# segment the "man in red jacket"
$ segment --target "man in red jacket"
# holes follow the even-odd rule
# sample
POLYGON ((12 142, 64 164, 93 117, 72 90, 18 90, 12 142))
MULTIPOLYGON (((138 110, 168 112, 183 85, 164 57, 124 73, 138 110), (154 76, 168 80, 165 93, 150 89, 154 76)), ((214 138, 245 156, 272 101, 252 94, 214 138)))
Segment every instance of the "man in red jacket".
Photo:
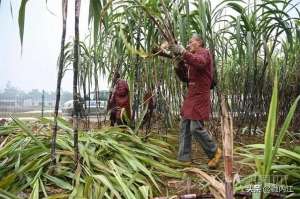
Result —
POLYGON ((181 133, 179 139, 179 145, 178 160, 183 161, 191 161, 191 137, 193 136, 202 147, 209 159, 208 166, 210 168, 215 168, 217 165, 222 155, 222 151, 213 140, 211 135, 204 127, 203 121, 209 120, 209 114, 211 110, 210 103, 210 89, 212 81, 212 70, 213 62, 212 57, 208 49, 204 48, 204 44, 201 38, 197 36, 193 36, 190 40, 188 45, 187 50, 181 46, 176 44, 170 45, 169 50, 175 55, 180 55, 181 61, 175 71, 181 80, 188 83, 188 92, 184 100, 181 110, 181 114, 182 118, 181 123, 181 133))
POLYGON ((110 116, 111 126, 114 126, 115 122, 119 125, 126 124, 124 120, 124 114, 126 114, 126 117, 130 118, 131 113, 130 108, 130 103, 129 90, 128 85, 126 81, 120 78, 120 74, 116 71, 113 76, 112 84, 114 85, 110 95, 111 95, 108 102, 108 110, 110 110, 110 116))

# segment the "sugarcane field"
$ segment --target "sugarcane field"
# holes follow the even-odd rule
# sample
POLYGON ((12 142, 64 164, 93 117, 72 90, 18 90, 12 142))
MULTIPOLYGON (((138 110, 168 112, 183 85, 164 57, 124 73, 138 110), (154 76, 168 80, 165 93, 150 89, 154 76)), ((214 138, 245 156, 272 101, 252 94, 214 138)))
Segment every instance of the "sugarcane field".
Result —
POLYGON ((0 199, 60 199, 64 198, 87 199, 300 199, 300 0, 107 0, 0 0, 0 23, 2 27, 0 34, 0 199))

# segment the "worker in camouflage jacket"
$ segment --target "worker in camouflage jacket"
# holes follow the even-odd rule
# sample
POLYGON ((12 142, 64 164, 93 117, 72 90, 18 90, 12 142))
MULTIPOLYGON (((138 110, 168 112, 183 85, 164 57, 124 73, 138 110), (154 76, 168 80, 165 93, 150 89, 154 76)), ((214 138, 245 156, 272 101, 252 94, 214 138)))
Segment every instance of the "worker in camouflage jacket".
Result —
POLYGON ((108 110, 110 110, 110 116, 111 126, 114 126, 116 122, 118 125, 127 124, 126 121, 126 117, 130 118, 131 113, 130 106, 130 102, 129 89, 128 85, 126 81, 120 78, 120 74, 116 71, 113 76, 112 85, 113 85, 113 89, 111 90, 109 99, 108 104, 108 110))
POLYGON ((209 159, 208 164, 210 168, 216 167, 222 155, 222 151, 213 140, 211 134, 204 127, 204 121, 209 120, 209 115, 211 111, 210 90, 213 79, 212 68, 213 70, 213 62, 211 54, 208 49, 204 48, 203 40, 198 36, 192 36, 186 49, 179 45, 175 44, 170 45, 169 49, 174 55, 179 56, 180 60, 181 60, 175 70, 181 81, 187 82, 188 86, 188 91, 183 103, 181 110, 181 132, 179 138, 179 144, 178 161, 191 161, 191 139, 192 135, 202 147, 209 159))

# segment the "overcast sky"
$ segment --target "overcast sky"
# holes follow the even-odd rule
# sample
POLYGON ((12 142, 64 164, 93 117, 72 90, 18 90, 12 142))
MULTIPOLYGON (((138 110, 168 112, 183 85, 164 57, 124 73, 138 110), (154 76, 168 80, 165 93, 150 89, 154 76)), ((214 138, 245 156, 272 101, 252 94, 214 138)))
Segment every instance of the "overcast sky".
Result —
MULTIPOLYGON (((12 85, 27 91, 35 88, 55 91, 56 86, 57 64, 57 60, 59 53, 62 27, 61 6, 61 0, 48 0, 48 7, 55 15, 51 14, 47 9, 46 0, 31 0, 27 2, 26 9, 25 26, 23 44, 23 52, 22 56, 17 18, 18 18, 18 11, 21 0, 2 0, 0 7, 0 22, 1 26, 0 37, 0 91, 4 88, 7 82, 11 81, 12 85), (13 19, 10 10, 10 2, 12 3, 13 13, 13 19)), ((80 29, 80 37, 82 38, 88 34, 88 1, 83 0, 81 6, 80 29)), ((74 33, 74 1, 72 0, 69 3, 67 29, 67 36, 66 41, 70 41, 74 33)), ((63 82, 63 89, 72 91, 72 73, 66 76, 63 82)), ((101 88, 106 87, 105 81, 101 88)))

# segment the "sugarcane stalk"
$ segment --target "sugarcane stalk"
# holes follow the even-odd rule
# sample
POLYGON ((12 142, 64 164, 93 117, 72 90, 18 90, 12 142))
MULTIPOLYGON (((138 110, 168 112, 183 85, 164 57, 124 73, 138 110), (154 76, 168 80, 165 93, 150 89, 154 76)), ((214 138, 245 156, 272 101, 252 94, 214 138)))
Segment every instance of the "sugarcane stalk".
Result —
POLYGON ((75 30, 74 51, 73 72, 73 103, 75 119, 73 117, 73 123, 74 143, 74 147, 75 167, 79 166, 79 156, 78 137, 78 133, 79 113, 79 106, 78 85, 78 79, 79 59, 79 24, 80 6, 81 0, 76 0, 75 3, 75 30))
POLYGON ((63 27, 61 39, 61 45, 59 61, 59 67, 57 79, 56 98, 54 114, 54 126, 52 135, 51 150, 51 158, 52 164, 56 164, 55 151, 56 153, 56 146, 57 128, 58 130, 57 121, 58 113, 60 100, 61 94, 61 84, 63 76, 64 58, 65 39, 66 35, 66 30, 67 14, 68 0, 63 0, 62 3, 62 9, 63 23, 63 27))
MULTIPOLYGON (((138 119, 139 106, 140 90, 139 86, 140 80, 140 58, 137 54, 135 62, 135 78, 134 89, 138 91, 134 93, 134 97, 133 110, 131 120, 131 124, 134 128, 135 126, 135 120, 136 116, 138 119)), ((141 30, 139 26, 138 27, 137 33, 136 46, 137 50, 139 50, 141 45, 140 41, 141 39, 141 30)))
POLYGON ((224 95, 220 93, 220 97, 221 103, 220 101, 221 115, 221 120, 222 136, 224 155, 224 167, 225 173, 224 171, 225 179, 225 190, 226 198, 229 199, 233 198, 233 125, 232 118, 228 111, 228 106, 225 101, 224 95))
POLYGON ((91 97, 91 81, 90 68, 88 68, 88 117, 87 115, 88 119, 87 124, 87 128, 90 129, 90 107, 91 103, 90 105, 91 97))
POLYGON ((99 87, 98 74, 97 76, 98 71, 97 73, 97 68, 95 64, 94 73, 95 86, 94 89, 95 97, 96 105, 96 109, 97 125, 99 129, 101 126, 101 118, 99 112, 99 91, 100 93, 99 87))
POLYGON ((87 88, 86 84, 87 76, 87 72, 86 70, 88 69, 84 69, 84 71, 82 75, 83 75, 85 76, 81 78, 82 80, 82 84, 83 94, 84 98, 83 96, 84 103, 83 101, 84 105, 84 113, 83 111, 85 120, 84 126, 84 129, 87 130, 88 116, 86 115, 88 115, 86 111, 87 111, 87 102, 86 104, 87 88))
MULTIPOLYGON (((215 62, 215 46, 212 40, 209 45, 212 51, 213 67, 214 77, 217 83, 216 86, 216 92, 218 97, 219 103, 219 110, 221 114, 221 127, 222 139, 223 147, 224 165, 225 187, 225 191, 226 199, 233 199, 233 124, 232 117, 230 114, 228 105, 225 100, 225 98, 221 90, 221 87, 219 86, 221 81, 219 81, 218 74, 215 62)), ((223 65, 223 59, 222 62, 221 69, 222 71, 223 65)))
MULTIPOLYGON (((97 41, 95 39, 96 39, 98 35, 94 35, 94 40, 93 51, 94 54, 93 58, 94 68, 94 82, 95 80, 94 92, 96 104, 96 111, 97 123, 97 127, 100 128, 101 126, 101 119, 99 115, 99 108, 98 104, 99 100, 98 94, 99 90, 99 85, 97 71, 97 65, 98 67, 96 56, 97 52, 97 48, 96 45, 97 41)), ((101 31, 101 23, 100 25, 100 33, 101 31)))

